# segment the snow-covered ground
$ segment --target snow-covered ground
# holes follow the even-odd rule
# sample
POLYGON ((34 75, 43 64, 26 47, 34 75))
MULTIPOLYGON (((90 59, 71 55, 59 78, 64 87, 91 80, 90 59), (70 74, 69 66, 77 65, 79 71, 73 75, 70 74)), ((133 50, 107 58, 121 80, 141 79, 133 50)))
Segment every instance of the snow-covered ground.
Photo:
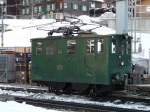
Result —
POLYGON ((0 100, 0 111, 3 112, 62 112, 64 111, 59 111, 50 109, 40 108, 42 107, 37 107, 23 103, 18 103, 13 101, 1 102, 0 100))
MULTIPOLYGON (((40 93, 36 94, 31 92, 30 93, 26 92, 19 92, 21 91, 15 92, 14 91, 2 90, 0 88, 0 96, 1 94, 6 95, 18 96, 27 97, 41 99, 45 99, 49 100, 48 99, 52 100, 61 101, 73 102, 85 104, 92 104, 105 106, 109 106, 121 108, 126 108, 130 109, 143 110, 150 111, 150 107, 146 105, 145 105, 142 103, 129 102, 123 103, 119 100, 113 101, 114 102, 109 101, 103 102, 93 101, 89 98, 83 97, 84 96, 72 95, 73 96, 65 95, 58 95, 60 96, 50 93, 42 93, 44 94, 40 93)), ((15 111, 13 112, 17 112, 19 111, 15 111)), ((20 105, 22 104, 17 104, 20 105)), ((8 111, 3 111, 6 112, 8 111)), ((20 111, 23 112, 25 111, 20 111)), ((37 112, 39 111, 34 111, 37 112)), ((43 111, 46 112, 48 111, 43 111)), ((24 105, 23 103, 22 105, 24 105)))
POLYGON ((142 48, 142 52, 141 53, 137 53, 133 55, 135 58, 142 58, 149 59, 150 45, 149 41, 150 43, 150 34, 146 33, 137 33, 137 37, 140 37, 141 39, 142 48))

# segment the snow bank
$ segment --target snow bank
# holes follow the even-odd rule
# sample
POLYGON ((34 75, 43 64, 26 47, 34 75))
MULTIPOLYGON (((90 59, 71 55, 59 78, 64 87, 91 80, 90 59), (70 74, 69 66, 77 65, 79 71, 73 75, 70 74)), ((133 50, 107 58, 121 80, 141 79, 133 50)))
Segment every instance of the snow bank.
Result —
POLYGON ((13 101, 9 101, 7 102, 0 102, 0 105, 1 109, 0 107, 1 112, 61 112, 63 111, 59 111, 47 109, 42 108, 33 106, 32 105, 28 105, 24 103, 18 103, 13 101))
MULTIPOLYGON (((145 110, 150 111, 150 107, 146 105, 142 104, 144 103, 127 102, 121 102, 120 100, 118 101, 119 100, 113 101, 107 101, 103 102, 93 101, 89 98, 81 96, 75 95, 58 95, 60 96, 50 93, 45 93, 41 94, 43 93, 33 94, 35 93, 22 92, 22 93, 18 91, 14 92, 15 91, 0 90, 0 94, 4 94, 17 96, 21 96, 25 97, 26 96, 39 99, 45 99, 49 100, 48 99, 56 101, 61 101, 72 102, 86 104, 92 104, 99 105, 108 106, 122 108, 134 109, 139 110, 145 110)), ((18 104, 16 105, 20 105, 18 109, 25 108, 26 108, 26 103, 25 105, 23 104, 18 104)), ((29 111, 23 111, 25 110, 21 111, 19 110, 17 111, 13 111, 16 112, 30 112, 31 109, 29 107, 29 111)), ((41 112, 50 112, 48 111, 44 110, 41 112)), ((11 110, 12 107, 8 105, 7 105, 11 110)), ((39 112, 38 110, 36 111, 32 111, 35 112, 39 112)), ((7 110, 5 111, 1 111, 3 112, 7 112, 7 110)), ((0 104, 1 106, 1 101, 0 104)), ((12 110, 11 112, 13 112, 12 110)), ((9 102, 8 103, 9 105, 9 102)), ((15 108, 15 105, 14 106, 15 108)))
POLYGON ((150 45, 149 41, 150 43, 150 34, 146 33, 138 33, 136 34, 138 38, 139 36, 141 39, 142 48, 142 52, 134 54, 133 55, 134 58, 140 58, 149 59, 149 55, 150 45))

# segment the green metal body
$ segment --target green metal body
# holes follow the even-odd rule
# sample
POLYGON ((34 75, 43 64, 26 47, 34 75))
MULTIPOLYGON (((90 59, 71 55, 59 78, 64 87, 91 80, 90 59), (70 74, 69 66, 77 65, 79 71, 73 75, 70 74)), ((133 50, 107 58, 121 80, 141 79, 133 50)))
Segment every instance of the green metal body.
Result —
POLYGON ((131 72, 131 39, 129 36, 125 35, 111 35, 103 36, 97 35, 90 33, 81 33, 76 37, 72 36, 62 37, 52 37, 32 39, 32 80, 35 81, 59 82, 63 82, 89 84, 96 84, 111 85, 113 81, 112 82, 112 77, 118 77, 119 75, 119 80, 123 80, 121 78, 125 74, 127 74, 131 72), (121 51, 117 50, 122 46, 122 50, 121 51), (114 46, 112 45, 113 41, 115 42, 114 46), (111 52, 115 49, 115 53, 111 52), (71 43, 69 46, 69 42, 71 43), (113 48, 115 46, 117 48, 113 48))

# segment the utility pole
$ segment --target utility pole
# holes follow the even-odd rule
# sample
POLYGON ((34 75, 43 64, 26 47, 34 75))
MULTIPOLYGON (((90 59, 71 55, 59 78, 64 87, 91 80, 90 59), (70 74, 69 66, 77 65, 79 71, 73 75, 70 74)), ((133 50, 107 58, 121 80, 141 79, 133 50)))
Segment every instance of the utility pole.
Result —
POLYGON ((117 34, 121 34, 128 33, 128 0, 117 0, 116 3, 116 30, 117 34))
POLYGON ((137 17, 136 12, 136 8, 137 0, 134 0, 135 4, 134 2, 134 52, 136 53, 137 52, 136 48, 137 40, 136 29, 137 31, 136 26, 137 26, 136 23, 136 15, 137 17))
POLYGON ((33 15, 34 5, 34 0, 31 0, 31 19, 33 19, 33 15))
POLYGON ((5 46, 4 45, 4 38, 3 40, 4 34, 4 1, 0 1, 1 9, 1 47, 5 46))

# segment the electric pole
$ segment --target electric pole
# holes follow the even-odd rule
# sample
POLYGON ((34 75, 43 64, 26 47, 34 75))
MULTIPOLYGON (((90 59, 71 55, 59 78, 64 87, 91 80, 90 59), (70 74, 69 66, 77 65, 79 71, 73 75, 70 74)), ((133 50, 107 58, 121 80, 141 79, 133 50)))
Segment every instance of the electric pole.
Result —
POLYGON ((0 1, 1 9, 1 47, 5 46, 4 45, 4 41, 3 43, 4 40, 3 38, 4 36, 4 1, 0 1))

